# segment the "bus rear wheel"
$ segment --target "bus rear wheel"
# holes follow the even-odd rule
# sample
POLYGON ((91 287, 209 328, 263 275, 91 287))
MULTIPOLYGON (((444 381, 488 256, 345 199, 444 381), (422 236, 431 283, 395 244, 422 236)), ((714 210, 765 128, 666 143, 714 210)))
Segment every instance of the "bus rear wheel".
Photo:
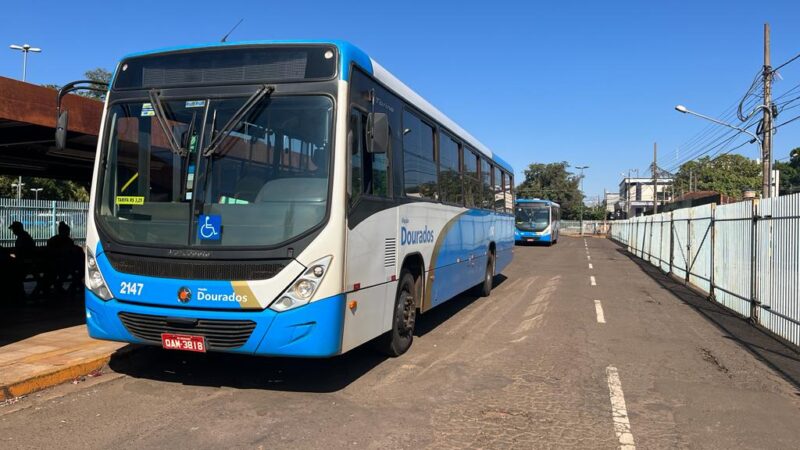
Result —
POLYGON ((495 255, 491 251, 488 255, 488 260, 485 274, 484 279, 480 286, 479 295, 482 297, 488 297, 491 293, 493 285, 495 266, 495 255))
POLYGON ((416 317, 416 303, 417 292, 415 280, 412 274, 406 270, 402 271, 395 300, 392 324, 392 329, 377 339, 376 344, 377 350, 391 357, 399 356, 406 352, 411 346, 413 339, 413 335, 416 317))

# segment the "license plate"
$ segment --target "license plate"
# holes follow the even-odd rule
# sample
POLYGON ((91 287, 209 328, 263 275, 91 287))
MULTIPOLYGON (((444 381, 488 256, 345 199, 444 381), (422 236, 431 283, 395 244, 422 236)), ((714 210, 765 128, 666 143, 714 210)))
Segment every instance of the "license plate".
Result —
POLYGON ((527 238, 528 243, 529 242, 531 242, 535 241, 535 238, 527 238))
POLYGON ((162 347, 165 349, 198 352, 206 352, 206 347, 204 337, 200 336, 185 335, 166 333, 161 333, 162 343, 162 347))

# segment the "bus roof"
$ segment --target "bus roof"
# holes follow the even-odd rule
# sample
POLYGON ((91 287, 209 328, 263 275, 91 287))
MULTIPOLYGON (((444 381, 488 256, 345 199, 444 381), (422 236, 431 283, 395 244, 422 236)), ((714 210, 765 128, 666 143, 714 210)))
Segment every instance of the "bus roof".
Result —
POLYGON ((542 203, 553 206, 559 207, 561 206, 557 203, 550 200, 544 199, 532 198, 534 199, 528 199, 518 198, 517 200, 516 198, 516 203, 542 203))
POLYGON ((347 41, 337 40, 252 40, 254 41, 221 42, 206 43, 191 45, 170 47, 124 55, 123 60, 148 55, 214 47, 280 44, 329 44, 337 47, 341 56, 340 61, 339 75, 341 79, 347 80, 349 76, 349 66, 351 62, 356 64, 407 101, 463 139, 469 145, 495 162, 499 166, 513 174, 513 168, 504 160, 494 153, 490 149, 401 81, 360 49, 347 41))

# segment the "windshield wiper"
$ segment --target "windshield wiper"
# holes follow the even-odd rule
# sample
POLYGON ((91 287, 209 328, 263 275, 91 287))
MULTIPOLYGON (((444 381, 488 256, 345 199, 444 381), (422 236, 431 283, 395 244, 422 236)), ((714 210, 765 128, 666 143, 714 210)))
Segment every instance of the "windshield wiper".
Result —
POLYGON ((160 92, 152 88, 149 92, 149 96, 152 108, 155 116, 166 137, 172 152, 182 157, 187 155, 188 151, 179 144, 167 121, 168 120, 161 104, 159 96, 160 96, 160 92))
POLYGON ((247 100, 222 128, 219 132, 215 133, 211 141, 203 152, 203 156, 207 157, 213 155, 217 150, 222 141, 241 121, 263 98, 269 95, 275 90, 274 86, 263 85, 252 95, 247 100))

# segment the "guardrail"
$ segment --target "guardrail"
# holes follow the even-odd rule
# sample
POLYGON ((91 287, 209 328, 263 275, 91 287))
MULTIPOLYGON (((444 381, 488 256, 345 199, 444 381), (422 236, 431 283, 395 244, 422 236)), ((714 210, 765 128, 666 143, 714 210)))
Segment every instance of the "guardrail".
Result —
POLYGON ((21 222, 24 228, 34 239, 37 245, 44 245, 48 239, 57 233, 58 223, 62 221, 71 227, 71 236, 77 245, 81 245, 85 243, 88 206, 87 202, 60 201, 0 198, 0 246, 13 248, 16 238, 8 227, 15 221, 21 222))
POLYGON ((705 205, 666 213, 611 222, 610 237, 627 247, 628 251, 708 294, 709 299, 718 303, 796 345, 800 345, 800 194, 722 205, 705 205))

